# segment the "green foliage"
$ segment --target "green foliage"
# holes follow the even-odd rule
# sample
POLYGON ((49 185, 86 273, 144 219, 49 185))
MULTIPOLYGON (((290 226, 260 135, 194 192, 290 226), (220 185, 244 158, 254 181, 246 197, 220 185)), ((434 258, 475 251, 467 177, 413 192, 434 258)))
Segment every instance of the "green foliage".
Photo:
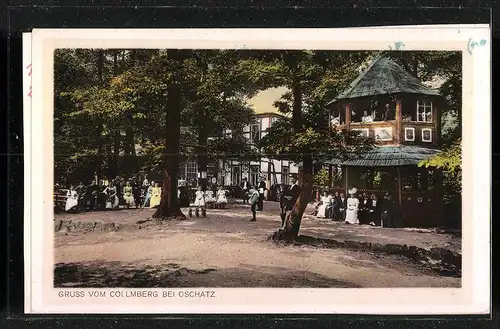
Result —
POLYGON ((442 169, 447 172, 454 173, 458 173, 461 169, 462 157, 461 143, 461 139, 458 139, 453 145, 445 149, 441 152, 434 156, 428 159, 421 162, 419 166, 431 167, 435 167, 438 169, 442 169))
POLYGON ((329 174, 327 169, 323 168, 321 170, 316 173, 315 174, 313 178, 313 184, 316 186, 323 187, 328 186, 329 182, 329 174))

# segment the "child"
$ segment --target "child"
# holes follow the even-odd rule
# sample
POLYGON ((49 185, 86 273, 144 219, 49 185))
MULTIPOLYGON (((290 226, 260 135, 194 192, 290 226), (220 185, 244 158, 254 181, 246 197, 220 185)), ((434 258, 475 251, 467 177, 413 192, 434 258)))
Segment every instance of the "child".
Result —
POLYGON ((221 187, 219 187, 219 189, 217 192, 217 204, 218 204, 220 208, 225 208, 227 203, 226 191, 221 187))
POLYGON ((259 200, 259 193, 257 190, 253 189, 252 188, 249 192, 250 198, 251 207, 252 215, 252 219, 249 221, 256 221, 256 213, 257 207, 259 200))
POLYGON ((200 207, 200 208, 205 206, 205 196, 201 186, 199 186, 198 189, 195 194, 195 201, 194 203, 195 207, 200 207))

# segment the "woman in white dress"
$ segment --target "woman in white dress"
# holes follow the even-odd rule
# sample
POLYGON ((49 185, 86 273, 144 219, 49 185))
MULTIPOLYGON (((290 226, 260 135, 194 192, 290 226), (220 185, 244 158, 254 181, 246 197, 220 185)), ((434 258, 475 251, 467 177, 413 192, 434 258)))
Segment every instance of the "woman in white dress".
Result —
POLYGON ((356 197, 357 188, 353 188, 348 191, 350 195, 350 196, 347 200, 347 205, 345 223, 348 224, 359 224, 358 213, 359 205, 359 201, 356 197))
POLYGON ((332 199, 328 196, 327 192, 323 192, 323 195, 322 195, 320 204, 318 208, 316 217, 319 218, 326 218, 327 216, 326 210, 329 208, 331 200, 332 199))
POLYGON ((114 186, 111 181, 103 192, 108 196, 108 198, 106 204, 106 209, 114 209, 118 208, 119 204, 119 200, 117 196, 117 191, 115 186, 114 186))
POLYGON ((78 203, 78 196, 76 191, 75 191, 73 186, 71 186, 67 193, 67 197, 65 206, 65 210, 66 212, 75 211, 77 207, 78 203))
POLYGON ((127 181, 126 185, 124 188, 123 193, 123 197, 127 205, 127 209, 128 208, 131 206, 135 205, 135 200, 133 194, 133 189, 131 185, 130 181, 127 181))
POLYGON ((221 187, 220 186, 217 192, 217 203, 221 208, 225 208, 225 207, 227 203, 226 191, 221 187))
POLYGON ((204 207, 205 205, 205 195, 203 191, 202 190, 201 186, 199 186, 197 191, 195 193, 195 199, 194 206, 197 207, 204 207))

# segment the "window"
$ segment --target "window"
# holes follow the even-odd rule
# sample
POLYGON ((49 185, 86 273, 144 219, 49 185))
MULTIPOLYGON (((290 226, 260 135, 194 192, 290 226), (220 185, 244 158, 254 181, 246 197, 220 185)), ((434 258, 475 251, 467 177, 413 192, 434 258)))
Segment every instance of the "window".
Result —
POLYGON ((260 141, 261 133, 261 125, 258 123, 250 125, 250 141, 255 144, 256 144, 260 141))
POLYGON ((253 164, 250 168, 250 182, 251 186, 257 186, 259 182, 259 172, 260 166, 253 166, 253 164))
POLYGON ((289 180, 290 176, 289 167, 282 167, 282 183, 286 185, 289 185, 289 180))
POLYGON ((417 101, 417 122, 432 122, 432 102, 428 101, 417 101))
POLYGON ((188 161, 185 166, 185 176, 187 181, 189 182, 197 179, 198 168, 197 163, 196 161, 188 161))
POLYGON ((231 182, 233 186, 238 185, 240 185, 241 181, 241 167, 239 166, 233 166, 231 172, 231 182))

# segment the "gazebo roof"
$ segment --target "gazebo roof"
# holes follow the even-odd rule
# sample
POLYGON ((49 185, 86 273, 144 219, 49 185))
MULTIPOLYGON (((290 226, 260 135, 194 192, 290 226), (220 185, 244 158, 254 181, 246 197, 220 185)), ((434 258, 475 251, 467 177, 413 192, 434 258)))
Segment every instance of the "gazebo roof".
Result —
POLYGON ((426 86, 423 83, 390 59, 379 55, 372 62, 350 85, 350 86, 335 99, 329 102, 328 105, 344 99, 348 99, 371 96, 402 93, 421 94, 423 95, 438 96, 440 93, 436 90, 426 86))
POLYGON ((379 167, 386 166, 395 166, 418 165, 421 161, 429 158, 440 152, 440 150, 416 146, 403 145, 399 146, 378 146, 364 154, 358 158, 349 160, 333 159, 325 163, 336 165, 357 166, 379 167))

